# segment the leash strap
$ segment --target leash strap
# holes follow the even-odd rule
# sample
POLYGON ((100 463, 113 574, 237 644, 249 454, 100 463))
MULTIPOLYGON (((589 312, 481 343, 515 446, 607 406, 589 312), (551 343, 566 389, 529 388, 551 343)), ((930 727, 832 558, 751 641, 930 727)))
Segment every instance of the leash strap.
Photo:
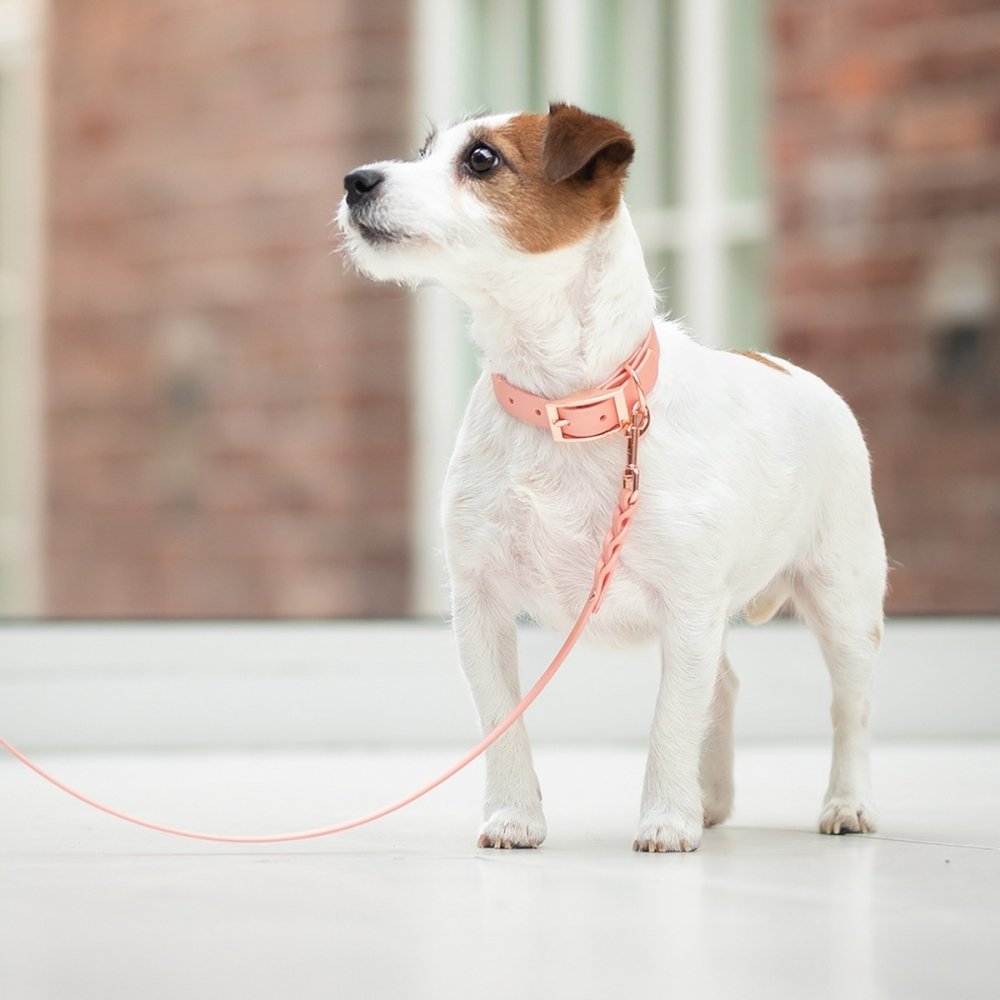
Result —
POLYGON ((184 838, 224 843, 269 844, 320 838, 367 825, 393 813, 426 795, 463 769, 502 737, 523 715, 552 679, 576 644, 591 617, 599 608, 615 571, 639 499, 637 458, 638 440, 648 424, 648 413, 642 400, 633 407, 630 420, 621 422, 621 430, 626 434, 628 445, 626 467, 612 522, 603 540, 594 576, 592 589, 574 625, 548 667, 509 715, 463 757, 439 776, 403 798, 366 815, 327 827, 273 835, 223 835, 183 829, 142 819, 104 804, 73 788, 51 774, 0 736, 0 746, 41 777, 62 791, 97 810, 140 827, 184 838))

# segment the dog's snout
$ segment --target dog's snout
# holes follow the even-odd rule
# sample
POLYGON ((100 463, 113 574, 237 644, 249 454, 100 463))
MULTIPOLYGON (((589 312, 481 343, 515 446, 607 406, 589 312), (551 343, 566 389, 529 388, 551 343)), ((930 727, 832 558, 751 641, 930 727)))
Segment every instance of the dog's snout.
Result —
POLYGON ((362 202, 369 197, 372 193, 385 179, 385 175, 381 171, 363 168, 352 171, 345 176, 344 181, 348 205, 352 207, 362 202))

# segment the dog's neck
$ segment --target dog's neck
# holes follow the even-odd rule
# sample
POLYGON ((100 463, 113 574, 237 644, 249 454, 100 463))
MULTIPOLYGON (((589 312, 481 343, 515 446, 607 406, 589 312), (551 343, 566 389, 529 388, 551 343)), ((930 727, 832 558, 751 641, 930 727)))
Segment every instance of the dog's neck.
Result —
POLYGON ((655 312, 655 295, 644 264, 641 248, 624 203, 614 219, 597 234, 579 245, 530 258, 513 271, 501 267, 491 278, 489 289, 456 289, 472 310, 472 337, 483 354, 486 370, 502 374, 514 385, 553 398, 596 385, 609 376, 637 348, 647 333, 655 312))

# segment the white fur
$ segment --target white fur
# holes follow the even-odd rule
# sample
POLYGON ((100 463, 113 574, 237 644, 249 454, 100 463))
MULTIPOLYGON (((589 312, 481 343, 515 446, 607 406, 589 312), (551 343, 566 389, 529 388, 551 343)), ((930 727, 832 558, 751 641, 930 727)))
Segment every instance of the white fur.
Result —
MULTIPOLYGON (((607 644, 659 637, 663 663, 635 847, 656 852, 696 849, 704 826, 727 818, 732 804, 732 709, 738 685, 725 657, 726 624, 745 610, 752 621, 769 617, 789 598, 818 636, 833 681, 833 764, 820 825, 825 833, 875 828, 869 776, 869 683, 881 636, 886 557, 871 488, 868 454, 859 427, 843 400, 817 377, 784 361, 787 375, 749 359, 698 345, 676 322, 656 317, 662 357, 658 384, 650 396, 651 424, 640 448, 641 502, 614 581, 587 635, 607 644)), ((485 371, 472 393, 444 487, 445 536, 459 653, 485 732, 502 719, 519 699, 514 619, 520 611, 557 630, 567 630, 585 600, 620 480, 625 446, 618 437, 577 444, 556 443, 545 431, 516 422, 496 404, 487 372, 497 371, 525 389, 555 397, 599 383, 639 345, 655 312, 655 299, 625 203, 614 220, 575 246, 533 256, 510 248, 485 204, 455 178, 454 165, 471 127, 465 122, 443 133, 423 160, 377 164, 387 175, 376 204, 379 220, 408 234, 399 244, 371 247, 360 238, 345 204, 338 215, 354 262, 374 278, 404 282, 440 281, 461 296, 472 311, 472 336, 483 354, 485 371)), ((545 837, 545 824, 525 726, 521 722, 488 753, 482 845, 535 847, 545 837)))

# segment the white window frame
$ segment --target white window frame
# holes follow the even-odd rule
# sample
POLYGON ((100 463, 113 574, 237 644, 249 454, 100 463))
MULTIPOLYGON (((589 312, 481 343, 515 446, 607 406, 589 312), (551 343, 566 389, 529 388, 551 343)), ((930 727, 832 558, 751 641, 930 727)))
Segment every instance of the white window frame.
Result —
MULTIPOLYGON (((679 169, 678 205, 632 212, 646 254, 668 251, 678 256, 682 318, 703 343, 721 347, 725 331, 727 254, 734 245, 763 242, 770 230, 770 214, 765 199, 734 201, 726 191, 725 0, 678 0, 680 75, 679 133, 683 138, 679 169)), ((411 610, 416 614, 439 615, 446 605, 439 510, 441 484, 464 403, 460 393, 468 349, 461 329, 461 310, 436 288, 419 293, 414 312, 414 472, 412 540, 413 580, 411 610)), ((461 64, 449 55, 463 52, 470 13, 463 0, 417 0, 415 30, 416 102, 420 127, 429 119, 445 123, 466 112, 461 64)), ((542 0, 541 18, 549 61, 542 69, 543 90, 553 98, 585 103, 586 10, 577 0, 542 0)), ((518 53, 525 53, 526 0, 493 0, 488 27, 504 60, 504 92, 495 94, 496 112, 525 106, 526 67, 517 66, 518 53)), ((625 92, 641 94, 648 68, 662 58, 656 32, 648 31, 648 0, 622 0, 619 6, 625 92)), ((659 96, 647 87, 647 98, 629 110, 627 124, 637 137, 655 134, 659 96)))
POLYGON ((43 29, 46 10, 43 0, 0 0, 0 129, 0 162, 4 183, 0 191, 0 236, 7 247, 16 246, 17 255, 0 268, 0 507, 0 571, 3 577, 0 616, 38 615, 43 609, 44 441, 42 411, 42 199, 44 115, 43 89, 43 29))

